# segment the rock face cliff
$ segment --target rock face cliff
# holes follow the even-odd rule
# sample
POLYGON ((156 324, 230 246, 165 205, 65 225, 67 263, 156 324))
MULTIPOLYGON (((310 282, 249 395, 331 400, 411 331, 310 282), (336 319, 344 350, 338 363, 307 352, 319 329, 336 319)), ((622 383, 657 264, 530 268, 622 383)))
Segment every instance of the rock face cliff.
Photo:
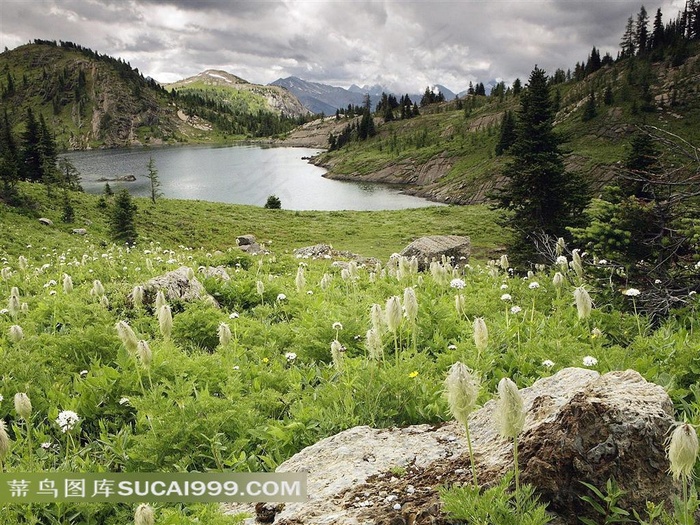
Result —
MULTIPOLYGON (((589 494, 581 480, 603 489, 608 479, 614 478, 626 493, 619 503, 623 508, 643 511, 646 502, 667 503, 678 490, 669 475, 664 442, 674 421, 672 403, 663 388, 647 382, 636 372, 629 370, 600 375, 593 370, 569 368, 522 390, 527 415, 520 441, 521 480, 533 485, 560 523, 577 523, 580 516, 594 516, 593 508, 580 497, 589 494)), ((447 524, 450 520, 442 514, 438 491, 440 486, 472 482, 463 428, 453 422, 438 426, 422 425, 399 429, 352 428, 310 446, 280 465, 277 472, 308 472, 308 502, 300 503, 228 506, 229 513, 249 512, 252 516, 246 523, 353 525, 447 524)), ((497 433, 494 417, 495 401, 491 400, 471 416, 470 426, 480 486, 490 486, 513 467, 512 442, 502 439, 497 433)))

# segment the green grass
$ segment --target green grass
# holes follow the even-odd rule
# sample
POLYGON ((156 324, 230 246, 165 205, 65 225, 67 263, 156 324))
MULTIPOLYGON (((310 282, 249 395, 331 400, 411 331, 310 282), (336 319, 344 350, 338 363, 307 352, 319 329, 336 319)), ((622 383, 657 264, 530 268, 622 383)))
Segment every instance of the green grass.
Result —
MULTIPOLYGON (((475 257, 484 261, 488 254, 502 246, 504 232, 494 224, 495 212, 484 206, 465 207, 451 206, 375 212, 341 211, 307 211, 271 210, 259 207, 192 201, 161 199, 154 206, 147 198, 136 198, 139 245, 155 241, 170 245, 187 245, 208 250, 225 249, 235 245, 235 237, 252 232, 260 242, 271 243, 271 247, 283 246, 288 250, 322 242, 330 244, 336 249, 351 251, 367 257, 386 259, 394 252, 398 252, 415 239, 424 235, 450 234, 470 236, 475 257)), ((14 208, 0 207, 0 218, 6 227, 0 235, 0 250, 16 257, 27 244, 60 249, 76 241, 71 229, 85 227, 89 233, 86 239, 93 243, 110 243, 106 211, 97 207, 98 196, 79 193, 71 194, 76 218, 72 224, 62 223, 61 193, 49 198, 41 185, 22 185, 20 190, 32 200, 31 212, 18 213, 14 208), (54 222, 54 228, 38 228, 36 218, 43 215, 54 222)))

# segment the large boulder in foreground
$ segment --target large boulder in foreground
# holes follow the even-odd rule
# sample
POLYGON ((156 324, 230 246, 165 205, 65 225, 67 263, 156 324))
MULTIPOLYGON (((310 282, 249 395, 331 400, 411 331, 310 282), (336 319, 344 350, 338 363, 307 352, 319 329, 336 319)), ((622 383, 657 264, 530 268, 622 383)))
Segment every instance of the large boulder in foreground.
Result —
POLYGON ((438 235, 422 237, 414 241, 400 252, 400 255, 409 258, 415 257, 418 261, 420 271, 428 268, 433 260, 440 261, 443 257, 452 258, 455 264, 464 264, 468 263, 471 252, 471 248, 470 237, 466 236, 450 235, 438 235))
MULTIPOLYGON (((646 501, 667 502, 676 489, 669 474, 664 442, 674 421, 672 403, 663 388, 647 382, 636 372, 629 370, 600 375, 592 370, 569 367, 522 390, 527 416, 519 447, 522 482, 533 484, 560 522, 576 524, 579 516, 594 516, 591 506, 580 499, 588 491, 580 482, 585 481, 603 489, 608 478, 614 478, 626 492, 619 505, 642 512, 646 501)), ((277 472, 308 472, 308 500, 304 503, 241 505, 227 506, 230 513, 247 512, 259 518, 250 518, 247 523, 354 525, 447 524, 447 520, 441 513, 437 488, 442 485, 470 482, 471 476, 463 429, 454 422, 441 425, 421 425, 400 429, 353 428, 309 446, 279 466, 277 472)), ((495 401, 490 401, 472 415, 470 424, 480 485, 485 486, 493 483, 513 467, 512 443, 498 436, 494 419, 495 401)))

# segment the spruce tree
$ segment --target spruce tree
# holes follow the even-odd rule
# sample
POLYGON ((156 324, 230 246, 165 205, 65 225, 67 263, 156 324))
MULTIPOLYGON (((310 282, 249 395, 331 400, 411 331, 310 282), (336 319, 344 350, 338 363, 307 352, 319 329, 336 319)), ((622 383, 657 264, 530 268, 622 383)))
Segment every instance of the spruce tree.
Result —
POLYGON ((162 192, 160 191, 161 183, 159 179, 158 171, 155 166, 155 160, 151 156, 147 165, 148 173, 146 176, 148 178, 150 185, 150 197, 153 204, 156 204, 157 199, 162 196, 162 192))
POLYGON ((116 196, 111 211, 110 221, 109 221, 111 233, 114 240, 126 244, 133 244, 137 238, 137 234, 135 224, 135 219, 137 208, 133 201, 127 189, 121 189, 116 196))
POLYGON ((514 144, 516 137, 516 124, 515 117, 512 111, 507 110, 504 115, 501 124, 499 140, 495 148, 496 155, 499 156, 506 152, 514 144))
POLYGON ((41 130, 32 110, 28 107, 26 118, 26 127, 25 131, 22 135, 22 178, 32 182, 41 182, 43 177, 43 171, 41 145, 41 130))
POLYGON ((521 98, 521 104, 516 127, 516 139, 510 150, 512 156, 503 173, 506 181, 493 195, 497 202, 496 207, 504 211, 502 223, 514 232, 509 248, 513 259, 520 263, 534 263, 539 259, 533 241, 541 235, 566 236, 566 227, 577 223, 587 202, 585 185, 580 177, 566 172, 559 146, 560 140, 555 134, 553 128, 554 112, 550 98, 545 71, 536 66, 530 76, 528 85, 521 98))

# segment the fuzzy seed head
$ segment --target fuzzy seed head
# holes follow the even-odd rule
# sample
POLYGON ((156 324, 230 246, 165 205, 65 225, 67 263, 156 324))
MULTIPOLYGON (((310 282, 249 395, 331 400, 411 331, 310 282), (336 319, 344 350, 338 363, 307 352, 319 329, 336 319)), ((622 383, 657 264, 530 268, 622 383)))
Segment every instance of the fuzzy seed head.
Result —
POLYGON ((20 301, 19 297, 15 295, 11 295, 8 301, 8 308, 10 315, 14 318, 17 316, 21 308, 20 301))
POLYGON ((355 280, 359 279, 359 276, 357 264, 355 261, 350 261, 348 264, 348 270, 350 279, 354 281, 355 280))
POLYGON ((14 404, 15 410, 19 417, 20 417, 26 421, 30 419, 32 411, 32 405, 30 400, 26 393, 17 392, 14 397, 14 404))
POLYGON ((263 296, 264 292, 264 284, 263 282, 258 280, 256 283, 256 288, 258 295, 263 296))
POLYGON ((306 281, 304 273, 304 267, 300 265, 297 270, 295 281, 297 291, 302 294, 305 290, 306 285, 306 281))
POLYGON ((132 329, 126 321, 118 321, 115 326, 118 336, 124 345, 128 352, 132 354, 137 351, 138 343, 138 339, 136 335, 132 329))
POLYGON ((525 418, 524 404, 523 399, 517 387, 513 381, 508 378, 502 378, 498 386, 498 397, 495 415, 499 434, 503 437, 512 439, 517 437, 523 429, 525 418))
POLYGON ((372 328, 380 337, 383 332, 384 326, 385 326, 384 315, 380 305, 375 303, 371 306, 370 315, 372 328))
POLYGON ((72 293, 73 289, 73 284, 71 276, 67 274, 63 274, 63 289, 66 294, 72 293))
POLYGON ((402 317, 402 309, 399 296, 393 296, 388 299, 385 310, 385 319, 387 327, 390 332, 395 333, 401 323, 402 317))
POLYGON ((222 347, 228 345, 232 339, 232 334, 229 326, 227 323, 221 322, 219 325, 217 333, 219 338, 219 342, 222 347))
POLYGON ((413 324, 416 322, 418 313, 418 303, 415 291, 412 287, 407 287, 404 292, 404 308, 406 317, 411 324, 413 324))
POLYGON ((699 445, 696 431, 694 427, 686 422, 676 427, 671 436, 667 452, 670 463, 670 471, 676 481, 683 477, 684 482, 690 479, 697 458, 699 445))
POLYGON ((109 300, 107 296, 105 295, 104 295, 100 297, 100 305, 105 308, 109 308, 109 300))
POLYGON ((139 340, 137 346, 137 354, 142 364, 145 368, 149 368, 152 362, 152 351, 147 341, 143 340, 139 340))
POLYGON ((158 312, 158 316, 159 326, 161 333, 165 339, 169 339, 171 337, 173 324, 173 319, 171 310, 170 305, 164 304, 158 312))
POLYGON ((564 239, 565 238, 559 237, 556 244, 555 248, 555 252, 557 256, 561 256, 566 248, 566 243, 564 239))
POLYGON ((587 318, 590 316, 592 309, 592 301, 588 293, 583 286, 577 287, 574 291, 574 296, 578 313, 578 318, 582 320, 587 318))
POLYGON ((367 331, 366 336, 366 345, 368 353, 371 359, 376 360, 380 360, 382 357, 382 349, 383 351, 381 336, 376 329, 372 328, 367 331))
POLYGON ((464 295, 458 293, 455 297, 455 307, 458 314, 459 315, 465 315, 465 309, 466 303, 464 295))
POLYGON ((9 436, 7 432, 7 428, 4 420, 0 418, 0 465, 8 455, 10 448, 10 440, 9 436))
POLYGON ((9 339, 11 343, 15 344, 20 342, 24 338, 24 334, 21 326, 17 325, 12 325, 9 329, 9 339))
POLYGON ((451 367, 445 380, 445 393, 451 413, 456 420, 463 425, 467 425, 468 417, 475 408, 480 386, 480 379, 478 375, 461 362, 456 362, 451 367))
POLYGON ((560 272, 556 272, 552 280, 553 284, 556 288, 560 288, 563 284, 564 282, 564 278, 562 273, 560 272))
POLYGON ((28 265, 28 261, 26 257, 22 255, 20 255, 18 259, 18 264, 19 268, 23 271, 27 269, 28 265))
POLYGON ((506 254, 504 254, 500 257, 499 264, 502 270, 507 271, 509 267, 510 267, 508 258, 506 254))
POLYGON ((325 272, 320 282, 320 286, 323 291, 327 290, 330 285, 332 280, 332 276, 325 272))
POLYGON ((90 292, 91 297, 92 296, 99 297, 104 295, 105 294, 105 290, 103 285, 100 280, 95 279, 93 282, 93 286, 90 292))
POLYGON ((474 321, 473 326, 474 334, 473 334, 475 345, 479 352, 483 351, 487 348, 488 344, 488 330, 485 322, 482 317, 477 317, 474 321))
POLYGON ((167 304, 167 301, 164 292, 161 290, 159 290, 156 295, 155 302, 155 310, 157 314, 163 306, 167 304))
POLYGON ((155 517, 153 508, 147 504, 140 504, 136 509, 134 516, 134 525, 154 525, 155 521, 155 517))
POLYGON ((139 308, 143 305, 144 297, 144 288, 140 285, 135 285, 132 291, 132 300, 135 308, 139 308))

